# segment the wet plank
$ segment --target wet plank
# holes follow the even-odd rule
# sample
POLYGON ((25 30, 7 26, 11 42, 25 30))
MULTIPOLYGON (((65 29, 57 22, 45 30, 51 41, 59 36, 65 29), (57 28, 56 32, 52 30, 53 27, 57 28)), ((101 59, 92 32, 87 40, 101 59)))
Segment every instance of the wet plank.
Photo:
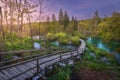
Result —
POLYGON ((13 75, 9 73, 5 70, 2 70, 3 74, 4 74, 9 78, 11 78, 13 75))
POLYGON ((1 72, 0 73, 0 80, 7 80, 9 78, 1 72))

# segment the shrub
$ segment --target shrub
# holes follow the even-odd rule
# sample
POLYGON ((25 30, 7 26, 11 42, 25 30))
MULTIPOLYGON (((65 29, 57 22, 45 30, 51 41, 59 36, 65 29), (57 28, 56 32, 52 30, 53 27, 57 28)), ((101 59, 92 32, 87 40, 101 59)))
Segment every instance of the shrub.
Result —
POLYGON ((57 39, 62 38, 68 37, 67 36, 65 33, 61 32, 60 33, 56 33, 55 36, 57 39))
POLYGON ((70 80, 71 69, 70 71, 70 69, 66 67, 67 68, 59 68, 54 72, 51 74, 55 73, 54 74, 51 78, 51 76, 47 78, 49 79, 46 80, 70 80))
POLYGON ((76 37, 71 37, 71 41, 73 45, 79 45, 80 43, 79 37, 75 36, 76 37))
POLYGON ((65 38, 59 38, 59 40, 58 40, 60 44, 68 44, 69 40, 67 37, 63 37, 65 38))
POLYGON ((54 41, 55 40, 55 36, 51 33, 49 33, 46 35, 46 39, 49 41, 54 41))
POLYGON ((61 44, 68 44, 69 40, 68 36, 66 36, 68 35, 62 32, 59 33, 57 33, 56 32, 55 37, 59 42, 61 44))

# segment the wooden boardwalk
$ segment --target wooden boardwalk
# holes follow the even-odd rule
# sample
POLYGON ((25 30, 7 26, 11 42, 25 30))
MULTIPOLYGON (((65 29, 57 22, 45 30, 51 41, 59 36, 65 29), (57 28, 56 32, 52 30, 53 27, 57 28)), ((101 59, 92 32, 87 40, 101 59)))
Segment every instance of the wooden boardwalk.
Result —
POLYGON ((40 73, 43 69, 44 71, 45 67, 53 64, 57 62, 61 61, 65 59, 71 58, 78 55, 82 54, 84 50, 85 46, 85 42, 83 40, 79 40, 81 41, 81 45, 78 49, 78 50, 67 51, 63 52, 58 52, 48 55, 39 56, 29 60, 24 61, 17 63, 2 67, 0 67, 0 80, 24 80, 29 77, 31 77, 36 73, 40 73))

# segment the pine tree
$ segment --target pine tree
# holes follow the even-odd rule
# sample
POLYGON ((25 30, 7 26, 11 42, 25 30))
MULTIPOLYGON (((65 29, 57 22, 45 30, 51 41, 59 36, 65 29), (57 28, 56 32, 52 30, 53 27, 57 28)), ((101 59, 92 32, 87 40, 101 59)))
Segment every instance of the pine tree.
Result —
POLYGON ((96 28, 97 26, 100 22, 101 19, 100 18, 98 11, 96 10, 94 14, 93 19, 95 26, 96 28))
POLYGON ((98 32, 97 29, 99 27, 97 27, 101 20, 99 14, 97 10, 96 10, 93 17, 93 21, 92 26, 93 24, 92 31, 93 29, 92 34, 94 36, 96 36, 98 32))
POLYGON ((64 28, 66 31, 67 26, 68 28, 69 21, 69 17, 67 13, 67 11, 65 11, 64 16, 63 20, 64 18, 64 28))
POLYGON ((59 24, 62 25, 63 25, 63 13, 62 9, 60 9, 58 18, 59 20, 59 24))
POLYGON ((55 22, 56 22, 56 18, 54 14, 52 16, 52 21, 55 22))

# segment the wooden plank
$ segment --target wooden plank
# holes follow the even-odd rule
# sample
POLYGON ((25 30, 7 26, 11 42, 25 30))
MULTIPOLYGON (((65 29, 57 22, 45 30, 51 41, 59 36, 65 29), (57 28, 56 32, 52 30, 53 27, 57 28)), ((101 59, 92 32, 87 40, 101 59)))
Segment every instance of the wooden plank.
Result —
POLYGON ((35 61, 30 62, 31 64, 36 65, 37 65, 36 59, 35 61))
MULTIPOLYGON (((30 69, 30 67, 26 67, 25 64, 20 66, 26 70, 30 69)), ((33 76, 32 72, 30 70, 29 72, 25 72, 27 73, 31 76, 29 77, 33 76)))
MULTIPOLYGON (((16 73, 12 68, 7 69, 7 70, 10 74, 11 72, 13 76, 17 75, 17 71, 16 73)), ((21 80, 22 79, 23 80, 23 77, 19 77, 21 76, 17 77, 21 80)))
MULTIPOLYGON (((30 67, 30 68, 35 67, 33 66, 31 67, 31 66, 27 64, 23 65, 27 68, 30 67)), ((36 73, 32 70, 29 71, 34 75, 36 73)))
POLYGON ((13 79, 11 80, 25 80, 25 79, 17 77, 13 79))
POLYGON ((2 71, 8 78, 12 77, 12 74, 8 73, 6 70, 2 70, 2 71))
POLYGON ((7 80, 9 78, 1 72, 0 73, 0 80, 7 80))
POLYGON ((26 66, 31 67, 31 68, 37 66, 31 63, 27 63, 26 66))
MULTIPOLYGON (((21 73, 25 71, 19 66, 16 66, 16 69, 21 73)), ((27 75, 25 72, 24 77, 27 78, 28 74, 27 75)), ((20 76, 21 76, 21 75, 20 74, 20 76)))
MULTIPOLYGON (((20 74, 20 73, 15 67, 11 68, 18 74, 20 74)), ((23 75, 20 76, 23 77, 24 79, 27 78, 23 75)))
MULTIPOLYGON (((23 72, 27 70, 28 69, 24 69, 23 66, 24 65, 19 65, 17 68, 23 72)), ((32 75, 28 72, 27 72, 23 74, 27 75, 26 76, 26 78, 31 76, 32 75)))

